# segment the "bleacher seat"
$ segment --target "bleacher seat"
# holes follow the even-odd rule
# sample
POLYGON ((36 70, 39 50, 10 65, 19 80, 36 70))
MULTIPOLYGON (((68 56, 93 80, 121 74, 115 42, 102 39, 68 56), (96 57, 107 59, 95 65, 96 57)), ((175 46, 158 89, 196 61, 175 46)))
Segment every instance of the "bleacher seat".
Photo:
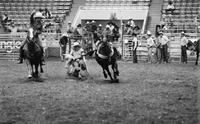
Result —
MULTIPOLYGON (((175 9, 177 9, 173 12, 176 13, 171 16, 172 17, 168 16, 163 16, 161 17, 171 18, 174 25, 175 26, 170 27, 166 32, 177 33, 181 33, 179 32, 185 31, 187 33, 196 33, 197 31, 196 27, 196 23, 194 23, 194 19, 197 15, 199 10, 200 10, 199 5, 199 1, 197 0, 175 0, 174 3, 175 9)), ((165 10, 168 4, 169 0, 164 0, 163 8, 162 13, 164 15, 166 15, 165 10)))
POLYGON ((51 13, 53 18, 54 17, 58 15, 59 17, 63 17, 65 14, 70 12, 71 6, 73 1, 71 0, 8 0, 10 1, 4 0, 0 0, 0 7, 1 13, 7 13, 9 18, 11 18, 14 22, 16 26, 19 26, 24 24, 28 24, 29 22, 30 15, 34 10, 38 11, 39 9, 43 9, 47 8, 51 13))

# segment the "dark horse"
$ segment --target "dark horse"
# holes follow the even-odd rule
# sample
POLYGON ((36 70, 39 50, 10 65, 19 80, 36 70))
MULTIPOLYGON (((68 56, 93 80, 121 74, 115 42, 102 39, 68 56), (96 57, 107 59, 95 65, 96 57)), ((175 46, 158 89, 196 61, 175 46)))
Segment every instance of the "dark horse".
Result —
POLYGON ((193 42, 189 40, 188 45, 187 43, 187 48, 188 50, 192 50, 192 51, 196 52, 196 60, 195 65, 198 65, 198 62, 200 50, 200 39, 198 39, 198 40, 193 43, 193 42))
POLYGON ((43 52, 42 51, 40 46, 39 48, 39 45, 34 41, 38 39, 34 37, 34 38, 30 40, 27 36, 26 41, 27 39, 26 43, 27 49, 24 49, 23 52, 24 60, 25 58, 28 67, 29 73, 29 78, 33 77, 37 79, 39 78, 38 66, 39 67, 40 65, 40 72, 43 73, 42 62, 42 56, 43 52), (30 67, 32 68, 29 68, 30 67))
POLYGON ((97 51, 95 53, 95 58, 98 64, 102 67, 103 71, 104 77, 107 78, 107 74, 108 74, 111 80, 111 82, 118 82, 117 76, 119 76, 118 64, 117 63, 117 58, 119 54, 116 48, 111 46, 108 42, 102 42, 98 47, 97 51), (109 69, 109 65, 111 65, 113 72, 113 76, 112 76, 110 71, 109 69))

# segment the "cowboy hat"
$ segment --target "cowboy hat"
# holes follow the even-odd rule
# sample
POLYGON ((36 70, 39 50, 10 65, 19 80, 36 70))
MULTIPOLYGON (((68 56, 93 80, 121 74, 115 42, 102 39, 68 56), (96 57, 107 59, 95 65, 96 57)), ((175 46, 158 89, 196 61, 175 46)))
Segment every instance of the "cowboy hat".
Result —
POLYGON ((80 46, 79 42, 74 42, 73 47, 78 46, 80 46))
POLYGON ((149 31, 147 31, 147 35, 151 35, 151 32, 149 31))
POLYGON ((68 34, 67 33, 63 33, 62 36, 63 38, 63 36, 68 37, 68 34))
POLYGON ((36 12, 34 16, 34 18, 44 18, 44 17, 41 12, 36 12))
POLYGON ((95 21, 93 19, 91 23, 95 23, 95 21))
POLYGON ((182 31, 181 34, 185 34, 186 33, 182 31))

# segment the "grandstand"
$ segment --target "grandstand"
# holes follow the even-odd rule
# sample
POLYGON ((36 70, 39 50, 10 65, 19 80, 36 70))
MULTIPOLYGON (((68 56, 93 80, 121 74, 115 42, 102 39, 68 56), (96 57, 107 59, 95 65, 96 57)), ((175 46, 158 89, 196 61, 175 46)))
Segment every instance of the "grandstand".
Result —
MULTIPOLYGON (((64 19, 66 15, 68 15, 70 12, 72 4, 72 0, 34 0, 1 0, 0 3, 0 8, 1 14, 7 13, 9 18, 12 19, 15 25, 15 26, 19 27, 23 25, 29 24, 30 13, 31 14, 34 10, 38 11, 41 9, 48 9, 51 13, 52 14, 51 19, 55 18, 57 16, 61 18, 62 19, 64 19)), ((47 21, 49 21, 48 19, 47 21)))
MULTIPOLYGON (((172 42, 170 42, 170 54, 175 61, 180 61, 180 52, 179 39, 178 39, 180 31, 184 31, 193 38, 193 39, 197 37, 197 22, 194 21, 194 19, 197 15, 199 10, 199 0, 176 0, 174 4, 176 9, 174 15, 170 16, 165 13, 165 10, 169 0, 0 0, 0 6, 1 14, 7 13, 9 18, 13 20, 16 26, 20 26, 29 23, 29 18, 30 14, 33 10, 37 10, 47 8, 51 13, 53 18, 59 16, 63 20, 60 27, 62 32, 66 32, 67 22, 72 21, 73 26, 76 27, 80 23, 84 25, 87 21, 95 20, 97 23, 95 24, 103 24, 103 27, 110 20, 112 13, 116 16, 115 20, 120 27, 123 20, 125 23, 128 19, 132 18, 141 28, 142 33, 144 33, 148 30, 155 34, 155 26, 160 23, 161 20, 163 20, 169 25, 173 21, 173 26, 168 26, 168 29, 164 31, 170 38, 172 42)), ((138 55, 141 60, 146 60, 147 53, 147 49, 145 47, 145 41, 142 41, 143 46, 138 49, 138 55)), ((46 19, 46 22, 51 22, 52 19, 46 19)), ((59 55, 59 53, 51 52, 54 54, 59 55)), ((52 47, 59 49, 56 45, 52 47)), ((57 31, 51 31, 51 33, 55 33, 57 31)), ((1 29, 0 33, 4 33, 1 29)), ((126 56, 131 56, 130 54, 126 56)), ((55 28, 52 30, 56 30, 55 28)))

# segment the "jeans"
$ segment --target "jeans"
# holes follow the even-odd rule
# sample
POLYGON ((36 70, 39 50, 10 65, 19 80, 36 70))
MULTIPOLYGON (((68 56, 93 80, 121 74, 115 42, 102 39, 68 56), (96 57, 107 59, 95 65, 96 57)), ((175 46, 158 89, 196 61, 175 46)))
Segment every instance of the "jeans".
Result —
POLYGON ((186 62, 187 64, 187 57, 186 46, 181 46, 181 62, 186 62))
POLYGON ((167 44, 163 45, 162 44, 161 53, 161 60, 163 60, 163 62, 167 62, 168 64, 168 48, 167 44))

